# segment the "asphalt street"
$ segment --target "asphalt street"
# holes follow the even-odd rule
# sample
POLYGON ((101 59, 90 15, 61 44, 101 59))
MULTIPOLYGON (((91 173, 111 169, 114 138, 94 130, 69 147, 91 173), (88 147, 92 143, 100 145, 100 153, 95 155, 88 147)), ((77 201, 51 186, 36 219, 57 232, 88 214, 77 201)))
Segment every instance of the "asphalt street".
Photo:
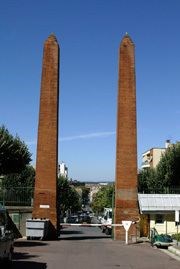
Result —
POLYGON ((59 240, 55 241, 28 241, 24 239, 17 240, 15 243, 15 250, 12 268, 15 269, 46 269, 44 268, 53 269, 109 269, 117 268, 130 269, 164 269, 168 268, 175 269, 180 269, 180 262, 158 249, 151 247, 149 243, 142 243, 130 245, 125 245, 124 242, 114 241, 109 237, 101 233, 100 228, 95 227, 91 228, 87 227, 71 227, 63 229, 59 240))

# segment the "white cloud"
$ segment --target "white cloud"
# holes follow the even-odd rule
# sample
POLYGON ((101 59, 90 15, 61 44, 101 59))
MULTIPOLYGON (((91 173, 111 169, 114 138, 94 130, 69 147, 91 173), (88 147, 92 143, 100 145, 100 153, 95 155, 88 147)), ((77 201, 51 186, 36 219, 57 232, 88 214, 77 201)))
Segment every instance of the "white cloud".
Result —
MULTIPOLYGON (((98 132, 94 133, 82 134, 75 136, 60 137, 60 141, 62 142, 63 141, 69 141, 83 139, 101 138, 103 138, 111 136, 115 134, 115 131, 111 132, 98 132)), ((25 142, 28 146, 36 145, 37 142, 35 141, 29 141, 25 142)))
POLYGON ((83 134, 75 136, 64 137, 60 138, 60 141, 68 141, 80 139, 85 139, 98 138, 107 137, 111 136, 115 134, 115 132, 99 132, 95 133, 83 134))

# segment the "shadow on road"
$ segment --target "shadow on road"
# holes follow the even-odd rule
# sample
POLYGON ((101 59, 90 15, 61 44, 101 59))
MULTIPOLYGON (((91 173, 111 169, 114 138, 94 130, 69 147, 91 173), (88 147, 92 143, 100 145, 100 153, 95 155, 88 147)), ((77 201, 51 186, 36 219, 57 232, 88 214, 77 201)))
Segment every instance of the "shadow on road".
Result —
POLYGON ((70 234, 83 234, 83 232, 81 231, 77 231, 69 230, 71 231, 67 230, 61 230, 60 233, 60 235, 67 234, 65 235, 70 234))
POLYGON ((39 241, 15 241, 14 243, 14 247, 31 247, 44 246, 49 244, 39 241))
POLYGON ((36 255, 29 255, 29 253, 19 252, 14 252, 13 255, 13 260, 21 260, 28 259, 36 257, 39 257, 36 255))
MULTIPOLYGON (((29 255, 29 253, 18 252, 14 252, 13 256, 13 260, 12 264, 11 269, 46 269, 47 267, 46 263, 37 262, 33 261, 28 261, 28 259, 35 258, 39 257, 36 255, 29 255)), ((4 269, 7 269, 7 267, 4 267, 4 269)))
POLYGON ((108 239, 112 237, 110 236, 73 236, 75 237, 71 236, 69 237, 63 237, 65 238, 61 237, 60 236, 60 240, 87 240, 102 239, 108 239))
MULTIPOLYGON (((46 263, 35 262, 31 261, 13 261, 11 268, 14 269, 45 269, 47 268, 46 263)), ((6 268, 8 267, 4 267, 4 269, 6 268)))

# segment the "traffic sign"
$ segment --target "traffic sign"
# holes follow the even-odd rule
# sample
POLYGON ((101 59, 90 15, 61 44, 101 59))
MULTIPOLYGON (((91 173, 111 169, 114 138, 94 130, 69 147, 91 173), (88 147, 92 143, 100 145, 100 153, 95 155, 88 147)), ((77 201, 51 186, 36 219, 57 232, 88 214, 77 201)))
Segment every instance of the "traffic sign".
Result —
POLYGON ((122 221, 123 226, 126 231, 128 231, 132 223, 132 221, 122 221))

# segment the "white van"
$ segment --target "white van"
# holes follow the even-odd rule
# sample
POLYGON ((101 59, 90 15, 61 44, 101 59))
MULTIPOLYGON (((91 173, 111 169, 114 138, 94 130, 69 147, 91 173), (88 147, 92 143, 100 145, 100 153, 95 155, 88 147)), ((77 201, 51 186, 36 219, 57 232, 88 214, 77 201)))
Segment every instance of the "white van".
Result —
POLYGON ((107 236, 108 235, 111 235, 112 231, 112 225, 111 227, 112 221, 112 208, 104 208, 104 212, 103 216, 101 220, 102 226, 102 232, 105 232, 107 236))

